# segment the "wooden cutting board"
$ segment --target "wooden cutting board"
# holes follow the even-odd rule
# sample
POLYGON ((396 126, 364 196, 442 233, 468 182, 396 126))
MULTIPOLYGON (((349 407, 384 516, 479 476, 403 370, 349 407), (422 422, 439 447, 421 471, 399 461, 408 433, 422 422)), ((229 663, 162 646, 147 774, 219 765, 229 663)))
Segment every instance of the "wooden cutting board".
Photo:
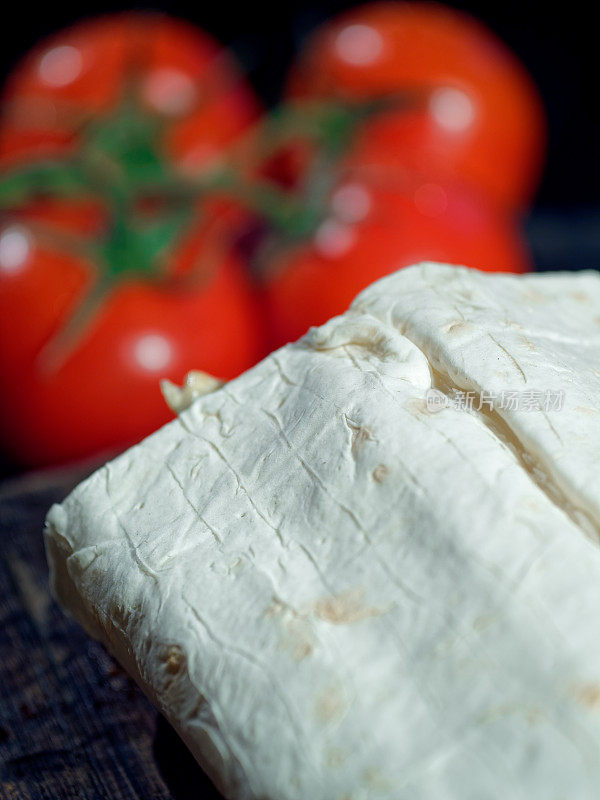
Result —
POLYGON ((61 499, 93 467, 89 466, 31 475, 0 485, 0 800, 212 800, 220 797, 166 721, 160 716, 100 644, 90 639, 76 623, 66 617, 50 597, 42 536, 43 521, 50 504, 61 499))

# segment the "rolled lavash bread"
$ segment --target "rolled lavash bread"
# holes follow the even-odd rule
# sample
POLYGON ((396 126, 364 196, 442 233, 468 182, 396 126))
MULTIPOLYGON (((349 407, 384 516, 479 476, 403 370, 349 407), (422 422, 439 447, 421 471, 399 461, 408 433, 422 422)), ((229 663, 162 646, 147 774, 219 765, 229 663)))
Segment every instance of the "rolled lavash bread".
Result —
POLYGON ((348 312, 276 352, 236 380, 192 403, 178 418, 95 473, 48 514, 46 540, 53 588, 60 603, 109 648, 166 716, 226 797, 238 800, 597 800, 600 788, 600 276, 596 273, 509 276, 425 263, 399 272, 364 290, 348 312), (512 402, 497 401, 507 391, 512 402))

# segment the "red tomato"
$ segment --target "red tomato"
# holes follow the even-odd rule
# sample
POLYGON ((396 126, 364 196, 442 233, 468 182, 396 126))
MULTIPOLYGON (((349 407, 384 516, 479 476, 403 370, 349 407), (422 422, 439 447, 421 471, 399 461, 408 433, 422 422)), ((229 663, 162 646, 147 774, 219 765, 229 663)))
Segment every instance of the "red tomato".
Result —
POLYGON ((385 111, 366 124, 351 158, 352 163, 408 168, 437 179, 472 183, 498 202, 518 208, 530 200, 539 176, 545 142, 545 120, 539 96, 528 74, 509 50, 484 26, 462 13, 436 4, 383 2, 359 7, 326 24, 308 41, 290 78, 290 96, 300 97, 361 99, 405 93, 414 106, 385 111))
POLYGON ((188 369, 198 368, 229 379, 263 356, 263 335, 253 289, 230 244, 240 216, 235 207, 202 193, 189 195, 189 172, 212 163, 253 121, 257 106, 234 65, 216 42, 187 24, 163 17, 130 13, 81 23, 30 54, 6 85, 0 135, 0 201, 7 210, 0 221, 0 441, 21 461, 32 466, 62 461, 137 440, 171 417, 157 386, 162 376, 180 383, 188 369), (49 169, 42 179, 36 171, 49 169))
POLYGON ((4 117, 0 134, 0 158, 37 155, 41 152, 62 150, 76 144, 83 127, 101 116, 112 112, 127 98, 166 127, 166 151, 178 164, 187 168, 199 168, 211 163, 257 117, 258 103, 232 58, 207 34, 185 22, 156 14, 131 12, 84 21, 49 40, 30 53, 8 81, 3 94, 4 117))
POLYGON ((266 277, 265 294, 273 348, 298 338, 312 325, 322 324, 331 317, 344 312, 358 293, 372 282, 405 266, 427 260, 459 264, 491 271, 526 272, 530 264, 524 245, 511 220, 490 208, 481 198, 454 187, 434 182, 417 182, 400 192, 353 180, 339 186, 330 199, 331 216, 321 225, 312 241, 280 256, 266 277))
MULTIPOLYGON (((263 341, 252 289, 239 263, 231 252, 225 253, 197 286, 153 284, 130 278, 115 286, 91 313, 73 343, 66 343, 64 355, 56 345, 69 315, 75 312, 83 301, 90 273, 81 259, 39 246, 26 224, 13 223, 0 231, 0 367, 3 383, 0 398, 0 439, 24 464, 37 465, 63 461, 136 440, 172 418, 160 394, 158 380, 165 377, 180 383, 188 370, 196 367, 226 378, 233 378, 263 356, 263 341)), ((181 244, 177 258, 187 260, 204 243, 192 240, 181 244)))

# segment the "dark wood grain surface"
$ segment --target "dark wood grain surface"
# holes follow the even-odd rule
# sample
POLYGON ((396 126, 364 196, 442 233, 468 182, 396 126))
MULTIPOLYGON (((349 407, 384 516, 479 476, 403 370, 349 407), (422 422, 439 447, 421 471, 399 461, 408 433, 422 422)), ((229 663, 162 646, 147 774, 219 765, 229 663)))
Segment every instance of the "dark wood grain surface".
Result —
POLYGON ((85 474, 86 467, 25 477, 0 486, 0 799, 5 800, 215 800, 220 798, 172 729, 99 643, 91 640, 77 624, 64 615, 50 596, 42 536, 43 519, 51 503, 62 499, 85 474))

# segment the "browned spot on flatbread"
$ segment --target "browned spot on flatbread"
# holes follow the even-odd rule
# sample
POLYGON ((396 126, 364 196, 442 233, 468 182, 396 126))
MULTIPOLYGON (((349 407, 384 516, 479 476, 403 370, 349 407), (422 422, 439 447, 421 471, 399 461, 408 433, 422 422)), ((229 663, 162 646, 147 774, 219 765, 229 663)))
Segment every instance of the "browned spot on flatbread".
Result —
POLYGON ((316 618, 335 624, 348 624, 372 617, 381 615, 384 611, 364 604, 364 588, 349 589, 337 595, 332 595, 321 598, 314 603, 313 612, 316 618))
POLYGON ((178 645, 172 645, 167 650, 164 658, 166 671, 171 675, 175 675, 181 670, 185 663, 185 657, 181 649, 178 645))
POLYGON ((165 644, 160 646, 158 653, 158 659, 163 671, 161 678, 160 693, 165 695, 175 693, 179 693, 181 686, 181 682, 187 674, 187 659, 182 647, 176 644, 165 644))
POLYGON ((427 407, 426 401, 421 398, 410 398, 404 404, 408 411, 410 411, 413 415, 420 416, 424 415, 428 416, 430 413, 427 407))
POLYGON ((588 305, 591 301, 589 295, 584 292, 580 291, 574 291, 570 293, 573 300, 579 303, 588 305))
POLYGON ((342 692, 339 687, 335 685, 328 686, 317 696, 315 708, 315 712, 317 719, 323 723, 328 723, 337 719, 343 714, 346 704, 342 692))
POLYGON ((521 297, 524 302, 532 304, 544 304, 548 302, 548 298, 544 294, 533 289, 530 289, 522 293, 521 297))
POLYGON ((375 767, 364 769, 363 776, 365 785, 369 788, 379 792, 384 791, 389 791, 390 785, 379 768, 375 767))
POLYGON ((298 612, 289 606, 275 599, 265 613, 265 617, 277 619, 279 629, 279 649, 288 653, 294 661, 299 662, 311 655, 314 648, 314 638, 310 622, 307 616, 298 612))
POLYGON ((372 474, 373 479, 378 483, 383 483, 386 479, 390 473, 390 468, 383 464, 380 464, 374 468, 372 474))
POLYGON ((585 684, 578 687, 575 692, 576 697, 581 703, 589 708, 600 710, 600 684, 585 684))

